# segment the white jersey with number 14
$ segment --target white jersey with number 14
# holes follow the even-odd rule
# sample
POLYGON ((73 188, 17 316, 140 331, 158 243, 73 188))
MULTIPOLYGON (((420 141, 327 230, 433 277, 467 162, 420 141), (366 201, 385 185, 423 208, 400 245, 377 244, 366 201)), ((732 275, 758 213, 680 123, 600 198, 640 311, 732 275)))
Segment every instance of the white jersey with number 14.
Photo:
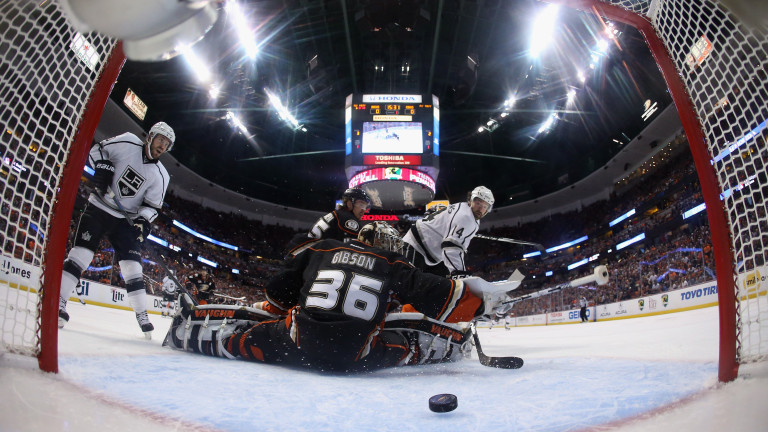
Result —
POLYGON ((417 230, 421 241, 419 241, 410 230, 404 237, 404 240, 422 254, 429 265, 436 265, 443 261, 450 272, 466 270, 464 256, 471 240, 476 234, 479 228, 479 221, 475 218, 469 205, 465 202, 453 204, 416 222, 413 229, 417 230))

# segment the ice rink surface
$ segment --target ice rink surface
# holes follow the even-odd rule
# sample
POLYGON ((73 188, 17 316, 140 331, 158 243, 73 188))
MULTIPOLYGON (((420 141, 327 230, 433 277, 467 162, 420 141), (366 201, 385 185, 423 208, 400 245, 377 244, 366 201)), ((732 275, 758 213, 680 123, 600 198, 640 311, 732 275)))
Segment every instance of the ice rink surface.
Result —
POLYGON ((59 375, 44 373, 38 370, 36 360, 7 354, 0 356, 0 431, 420 431, 650 431, 768 431, 768 363, 742 366, 739 379, 726 385, 717 384, 718 328, 716 307, 638 319, 542 327, 478 329, 484 351, 490 355, 519 355, 527 364, 520 370, 500 370, 480 365, 473 350, 472 358, 450 364, 397 368, 355 375, 329 374, 210 357, 174 351, 160 345, 171 320, 151 315, 155 328, 153 341, 145 341, 131 312, 69 302, 71 321, 59 334, 59 375), (439 414, 428 411, 427 398, 438 393, 456 393, 460 404, 454 412, 439 414))

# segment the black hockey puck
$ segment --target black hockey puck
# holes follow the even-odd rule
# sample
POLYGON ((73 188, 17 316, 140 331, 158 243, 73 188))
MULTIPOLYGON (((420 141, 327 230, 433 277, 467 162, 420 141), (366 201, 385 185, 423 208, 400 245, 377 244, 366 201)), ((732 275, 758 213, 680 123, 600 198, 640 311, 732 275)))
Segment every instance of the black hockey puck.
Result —
POLYGON ((456 396, 452 394, 438 394, 429 398, 429 409, 434 412, 439 412, 439 413, 452 411, 456 409, 458 405, 458 400, 456 396))

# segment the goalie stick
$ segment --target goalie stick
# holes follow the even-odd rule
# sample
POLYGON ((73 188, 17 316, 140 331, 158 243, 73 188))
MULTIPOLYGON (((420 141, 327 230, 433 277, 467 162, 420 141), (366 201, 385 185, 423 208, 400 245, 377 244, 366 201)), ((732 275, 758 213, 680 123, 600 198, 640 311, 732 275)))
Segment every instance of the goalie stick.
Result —
POLYGON ((603 265, 595 267, 593 274, 586 276, 567 282, 562 283, 553 287, 544 289, 530 294, 524 295, 502 303, 504 305, 514 304, 521 301, 538 297, 559 291, 565 288, 572 287, 576 287, 594 282, 598 285, 605 285, 609 280, 609 275, 607 267, 603 265))
POLYGON ((473 237, 477 238, 496 241, 509 243, 514 244, 532 246, 541 252, 545 254, 545 248, 542 244, 531 242, 502 237, 497 237, 480 234, 477 234, 473 237))
POLYGON ((471 325, 471 330, 476 349, 478 356, 479 362, 484 366, 507 369, 518 369, 522 367, 524 363, 523 359, 515 356, 499 357, 492 357, 485 354, 482 349, 476 329, 474 321, 471 325))
MULTIPOLYGON (((183 293, 187 295, 194 305, 198 307, 199 303, 191 294, 184 285, 182 285, 171 270, 167 266, 164 261, 166 258, 162 253, 158 253, 160 259, 154 259, 161 267, 168 276, 177 286, 183 293)), ((127 211, 117 197, 113 190, 110 189, 108 195, 111 195, 113 201, 125 218, 127 224, 134 230, 134 226, 131 222, 131 219, 127 211)), ((148 247, 144 249, 147 250, 152 254, 155 252, 148 247)))

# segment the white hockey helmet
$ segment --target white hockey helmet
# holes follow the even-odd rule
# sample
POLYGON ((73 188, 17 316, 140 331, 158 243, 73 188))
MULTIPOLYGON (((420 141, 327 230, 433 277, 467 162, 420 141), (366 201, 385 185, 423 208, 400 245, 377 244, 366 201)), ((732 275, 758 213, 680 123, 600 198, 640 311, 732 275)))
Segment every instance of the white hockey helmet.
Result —
POLYGON ((151 127, 149 131, 148 143, 152 143, 152 141, 156 135, 161 135, 167 137, 170 143, 166 151, 170 151, 174 145, 175 139, 175 132, 167 123, 163 122, 158 122, 151 127))
POLYGON ((403 253, 404 242, 395 228, 385 222, 377 221, 365 225, 361 228, 358 234, 358 240, 371 246, 388 250, 399 253, 403 253))
POLYGON ((495 201, 494 197, 490 189, 484 186, 478 186, 473 189, 470 195, 470 202, 476 198, 480 198, 481 199, 489 204, 489 212, 495 201))

